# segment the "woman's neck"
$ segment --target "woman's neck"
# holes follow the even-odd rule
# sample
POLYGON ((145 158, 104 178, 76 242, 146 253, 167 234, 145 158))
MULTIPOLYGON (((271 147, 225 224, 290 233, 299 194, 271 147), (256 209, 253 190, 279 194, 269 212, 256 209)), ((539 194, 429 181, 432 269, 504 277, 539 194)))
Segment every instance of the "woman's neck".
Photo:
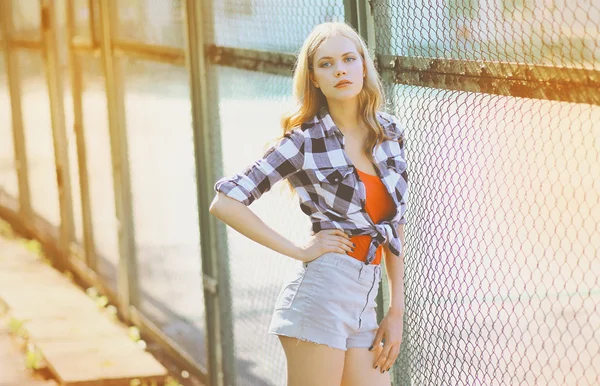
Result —
POLYGON ((352 100, 344 101, 328 101, 328 108, 330 116, 338 128, 345 136, 349 135, 353 136, 359 134, 363 123, 359 121, 358 106, 358 98, 353 98, 352 100))

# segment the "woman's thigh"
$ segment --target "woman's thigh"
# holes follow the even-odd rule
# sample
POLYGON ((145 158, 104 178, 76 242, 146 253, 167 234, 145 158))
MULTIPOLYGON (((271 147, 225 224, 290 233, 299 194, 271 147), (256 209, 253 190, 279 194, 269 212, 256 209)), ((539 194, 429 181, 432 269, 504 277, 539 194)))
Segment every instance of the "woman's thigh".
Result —
POLYGON ((335 349, 324 345, 307 342, 294 338, 283 336, 278 336, 283 347, 287 361, 288 386, 328 386, 341 384, 345 354, 343 350, 335 349))
POLYGON ((391 386, 389 372, 382 373, 380 368, 375 369, 374 364, 377 356, 383 348, 381 346, 370 351, 366 348, 351 348, 346 351, 345 356, 345 362, 341 386, 362 386, 366 385, 373 386, 391 386))

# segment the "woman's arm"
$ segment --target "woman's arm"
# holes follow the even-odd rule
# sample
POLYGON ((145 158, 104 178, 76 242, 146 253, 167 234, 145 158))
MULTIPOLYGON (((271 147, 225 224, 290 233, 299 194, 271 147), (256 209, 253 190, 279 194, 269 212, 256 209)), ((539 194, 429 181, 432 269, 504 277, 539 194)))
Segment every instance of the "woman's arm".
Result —
MULTIPOLYGON (((402 341, 403 325, 403 320, 405 307, 404 298, 404 272, 403 251, 401 256, 397 256, 391 253, 387 244, 384 244, 385 260, 385 266, 388 279, 390 294, 390 304, 387 312, 380 324, 373 344, 369 350, 379 346, 383 339, 385 339, 385 343, 381 351, 374 362, 374 367, 380 369, 380 371, 389 371, 399 354, 402 341)), ((404 224, 399 224, 398 229, 398 235, 404 248, 404 224)))
POLYGON ((277 252, 301 261, 303 252, 300 248, 265 224, 257 215, 244 204, 223 194, 224 193, 218 192, 210 206, 210 213, 243 235, 277 252))
POLYGON ((388 312, 400 315, 403 315, 405 310, 404 291, 404 247, 405 243, 404 224, 398 224, 398 233, 402 247, 402 256, 395 256, 386 246, 384 255, 386 272, 388 278, 390 297, 388 312))
POLYGON ((352 244, 349 236, 340 230, 329 230, 319 232, 315 237, 311 238, 308 244, 302 247, 297 246, 268 226, 244 204, 218 191, 210 207, 210 213, 243 235, 264 246, 282 254, 304 262, 309 262, 326 252, 345 253, 352 250, 352 244))

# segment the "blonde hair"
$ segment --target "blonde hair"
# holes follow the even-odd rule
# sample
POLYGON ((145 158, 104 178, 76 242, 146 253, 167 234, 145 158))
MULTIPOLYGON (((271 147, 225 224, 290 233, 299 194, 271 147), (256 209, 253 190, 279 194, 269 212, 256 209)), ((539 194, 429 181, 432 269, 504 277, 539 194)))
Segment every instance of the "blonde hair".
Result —
POLYGON ((322 107, 327 106, 327 101, 321 90, 315 87, 310 76, 313 70, 313 59, 317 50, 324 41, 333 36, 340 35, 350 39, 355 45, 363 60, 366 75, 364 79, 363 88, 359 94, 359 109, 363 122, 368 129, 367 139, 363 150, 372 162, 372 149, 388 138, 384 129, 378 121, 376 113, 384 104, 384 95, 382 83, 366 44, 359 34, 348 24, 340 22, 328 22, 317 25, 305 40, 298 55, 293 77, 293 88, 296 105, 294 109, 282 117, 283 136, 316 115, 322 107))

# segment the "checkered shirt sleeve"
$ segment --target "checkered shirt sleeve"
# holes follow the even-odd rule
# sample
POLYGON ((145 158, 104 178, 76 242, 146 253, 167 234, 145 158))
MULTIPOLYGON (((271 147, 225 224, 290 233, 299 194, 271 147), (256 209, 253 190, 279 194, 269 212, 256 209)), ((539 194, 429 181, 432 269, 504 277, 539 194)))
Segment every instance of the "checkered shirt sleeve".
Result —
POLYGON ((214 187, 215 191, 220 192, 248 206, 272 188, 274 184, 291 176, 302 169, 304 161, 304 137, 302 133, 299 129, 295 129, 283 136, 278 142, 267 149, 262 158, 243 169, 243 171, 231 177, 223 177, 216 182, 214 187))

